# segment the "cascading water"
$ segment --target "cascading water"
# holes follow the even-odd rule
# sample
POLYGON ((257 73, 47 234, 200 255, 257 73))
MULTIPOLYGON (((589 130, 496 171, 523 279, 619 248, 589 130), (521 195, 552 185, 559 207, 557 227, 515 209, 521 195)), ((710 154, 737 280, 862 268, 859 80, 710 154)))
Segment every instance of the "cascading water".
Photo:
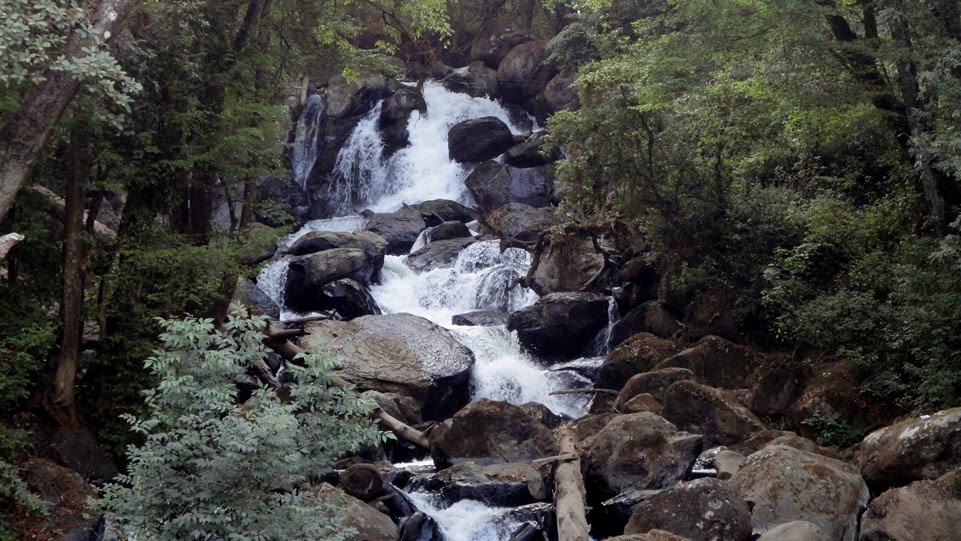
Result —
POLYGON ((310 172, 315 165, 318 155, 318 138, 321 131, 322 118, 326 108, 326 97, 322 94, 315 94, 310 96, 305 104, 297 126, 294 145, 292 149, 291 162, 294 182, 305 191, 310 172))

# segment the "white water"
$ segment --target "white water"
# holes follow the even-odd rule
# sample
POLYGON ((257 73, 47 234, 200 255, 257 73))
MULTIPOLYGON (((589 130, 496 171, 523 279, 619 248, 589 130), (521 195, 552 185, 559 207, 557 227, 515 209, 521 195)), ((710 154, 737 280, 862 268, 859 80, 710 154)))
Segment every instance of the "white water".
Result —
POLYGON ((437 506, 429 494, 415 492, 406 494, 417 508, 434 519, 446 541, 501 541, 509 539, 511 535, 525 521, 509 515, 513 509, 492 507, 475 500, 461 500, 445 508, 437 506))
POLYGON ((487 98, 477 98, 448 91, 440 83, 429 82, 424 85, 424 97, 427 104, 427 115, 414 110, 408 122, 410 145, 384 161, 383 156, 384 147, 378 128, 381 103, 363 118, 339 153, 331 181, 327 200, 338 214, 349 214, 365 208, 380 212, 393 212, 405 204, 413 204, 432 199, 448 199, 467 204, 472 202, 464 182, 469 173, 469 169, 448 159, 447 135, 452 126, 462 121, 492 115, 505 122, 514 134, 526 132, 528 127, 514 123, 500 104, 487 98))
POLYGON ((310 96, 305 104, 297 127, 291 162, 294 182, 302 188, 306 190, 306 185, 310 172, 313 168, 318 156, 318 137, 321 131, 320 126, 323 114, 326 108, 326 99, 324 95, 316 94, 310 96))

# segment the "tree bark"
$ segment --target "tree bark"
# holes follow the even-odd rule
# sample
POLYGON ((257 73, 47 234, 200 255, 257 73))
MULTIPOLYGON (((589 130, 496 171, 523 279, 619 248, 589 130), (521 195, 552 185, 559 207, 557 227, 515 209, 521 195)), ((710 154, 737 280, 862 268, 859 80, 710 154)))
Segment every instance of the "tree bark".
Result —
MULTIPOLYGON (((18 109, 0 129, 0 222, 4 218, 11 207, 18 192, 30 175, 33 167, 67 107, 77 94, 82 83, 69 73, 50 69, 46 73, 43 81, 23 100, 18 109)), ((101 0, 97 5, 90 20, 94 35, 104 37, 108 41, 120 33, 133 12, 140 4, 140 0, 101 0)), ((68 37, 63 55, 70 59, 86 57, 85 49, 96 47, 96 41, 93 35, 75 31, 68 37)))
POLYGON ((572 455, 577 458, 560 463, 555 470, 555 484, 554 497, 557 521, 558 541, 589 541, 589 527, 586 519, 585 504, 585 497, 586 493, 581 472, 581 465, 574 441, 574 431, 568 426, 564 426, 554 431, 560 455, 572 455))

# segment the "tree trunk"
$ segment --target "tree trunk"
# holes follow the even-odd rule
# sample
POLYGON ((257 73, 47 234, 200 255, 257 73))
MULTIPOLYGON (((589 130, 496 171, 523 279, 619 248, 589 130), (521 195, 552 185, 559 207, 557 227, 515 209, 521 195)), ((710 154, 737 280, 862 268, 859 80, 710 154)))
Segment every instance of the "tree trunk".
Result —
POLYGON ((75 388, 82 326, 84 227, 84 205, 85 187, 89 171, 90 158, 85 130, 78 127, 73 130, 70 145, 70 171, 68 175, 64 219, 62 280, 63 292, 61 307, 62 334, 57 367, 52 382, 52 403, 64 413, 70 425, 76 423, 75 388))
MULTIPOLYGON (((48 70, 43 81, 23 100, 19 107, 0 129, 0 222, 4 218, 11 207, 17 193, 31 174, 32 168, 52 134, 56 125, 66 109, 80 89, 81 81, 64 71, 48 70)), ((91 19, 92 35, 75 31, 68 37, 63 54, 68 59, 78 59, 86 56, 85 49, 96 48, 95 36, 106 36, 107 41, 120 33, 132 13, 140 4, 140 0, 101 0, 96 6, 96 10, 91 19)))
MULTIPOLYGON (((580 458, 559 463, 555 471, 555 484, 554 497, 557 521, 558 541, 589 541, 589 527, 586 519, 585 504, 585 489, 581 471, 580 458)), ((572 455, 579 458, 574 441, 574 431, 568 426, 564 426, 554 431, 560 455, 572 455)))

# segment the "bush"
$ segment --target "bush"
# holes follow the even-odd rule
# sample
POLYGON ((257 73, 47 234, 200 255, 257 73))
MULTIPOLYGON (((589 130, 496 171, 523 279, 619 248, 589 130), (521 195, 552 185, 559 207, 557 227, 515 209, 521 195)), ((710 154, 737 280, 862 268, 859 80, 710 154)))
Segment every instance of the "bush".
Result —
POLYGON ((168 539, 232 539, 293 540, 340 539, 343 535, 332 503, 321 501, 305 486, 310 479, 330 471, 334 460, 376 440, 381 436, 370 420, 372 405, 350 390, 330 386, 334 361, 328 357, 310 355, 305 358, 307 368, 290 367, 294 380, 289 386, 289 398, 281 398, 274 389, 262 388, 243 404, 238 404, 236 383, 251 365, 268 360, 262 338, 263 318, 230 319, 218 330, 210 319, 189 318, 181 321, 161 321, 163 349, 147 360, 146 367, 160 382, 145 394, 150 413, 144 420, 127 417, 134 430, 146 438, 145 444, 128 448, 129 469, 116 484, 106 486, 101 504, 124 536, 143 540, 168 539))

